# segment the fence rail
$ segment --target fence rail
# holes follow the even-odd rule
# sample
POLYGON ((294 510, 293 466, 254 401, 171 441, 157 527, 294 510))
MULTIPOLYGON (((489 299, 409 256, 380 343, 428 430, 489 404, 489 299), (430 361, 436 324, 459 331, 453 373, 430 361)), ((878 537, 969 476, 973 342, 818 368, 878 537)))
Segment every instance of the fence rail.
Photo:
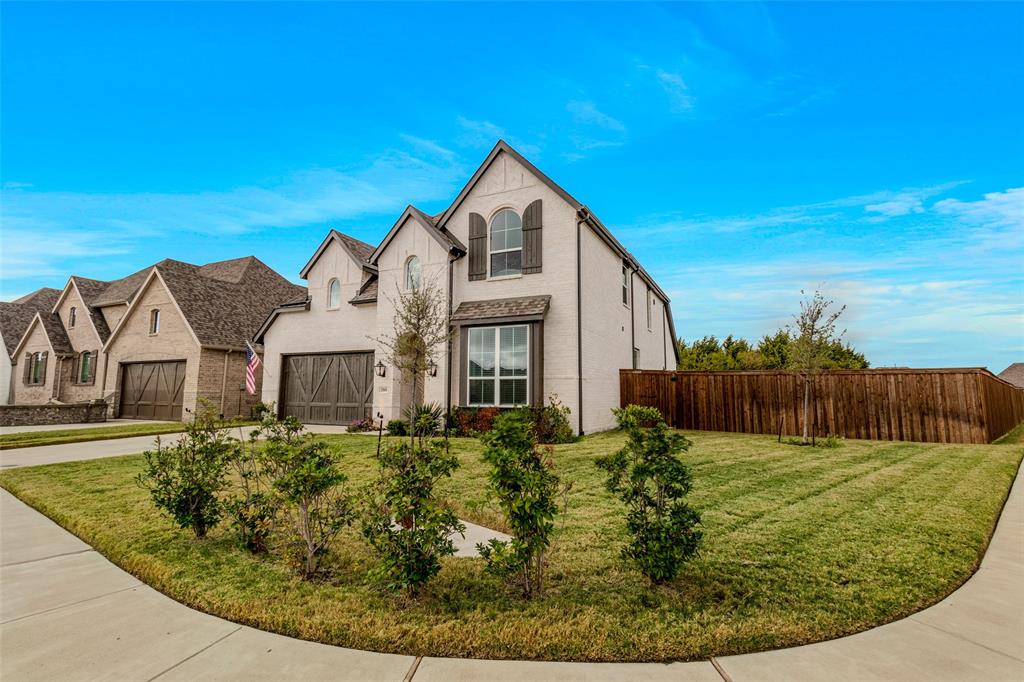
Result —
MULTIPOLYGON (((816 381, 809 428, 818 437, 834 435, 850 438, 959 443, 990 443, 1024 421, 1024 391, 981 368, 954 369, 899 369, 837 370, 820 373, 816 381)), ((744 371, 708 372, 639 370, 620 370, 620 405, 637 404, 658 407, 671 425, 683 429, 769 434, 801 435, 803 426, 803 379, 799 373, 782 371, 744 371)))

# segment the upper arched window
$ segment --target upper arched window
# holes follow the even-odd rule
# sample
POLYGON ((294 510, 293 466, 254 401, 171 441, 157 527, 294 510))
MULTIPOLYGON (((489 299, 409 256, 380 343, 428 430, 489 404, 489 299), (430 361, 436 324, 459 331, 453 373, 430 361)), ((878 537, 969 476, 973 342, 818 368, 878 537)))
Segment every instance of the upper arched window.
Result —
POLYGON ((332 279, 329 284, 328 308, 332 309, 340 307, 341 292, 340 281, 337 279, 332 279))
POLYGON ((511 209, 503 209, 492 218, 490 226, 490 276, 495 277, 522 274, 522 222, 520 216, 511 209))
POLYGON ((159 309, 153 309, 150 314, 150 334, 158 334, 160 330, 161 313, 159 309))
POLYGON ((72 306, 69 312, 69 327, 75 327, 77 315, 77 311, 76 307, 72 306))
POLYGON ((421 284, 421 267, 420 262, 417 256, 411 256, 406 260, 404 281, 406 290, 410 290, 419 289, 421 284))

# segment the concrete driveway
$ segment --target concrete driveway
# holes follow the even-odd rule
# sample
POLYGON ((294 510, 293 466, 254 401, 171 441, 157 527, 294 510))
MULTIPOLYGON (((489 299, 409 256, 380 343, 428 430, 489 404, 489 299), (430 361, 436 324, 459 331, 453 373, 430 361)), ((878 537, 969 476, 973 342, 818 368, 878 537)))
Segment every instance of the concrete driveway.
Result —
POLYGON ((0 680, 341 680, 478 680, 569 681, 660 680, 719 682, 744 682, 748 680, 855 681, 881 680, 962 681, 1024 680, 1024 485, 1018 475, 980 570, 949 598, 908 618, 849 637, 800 647, 689 663, 657 664, 603 664, 470 660, 378 654, 306 642, 249 628, 187 608, 139 582, 64 530, 5 491, 0 496, 0 680))

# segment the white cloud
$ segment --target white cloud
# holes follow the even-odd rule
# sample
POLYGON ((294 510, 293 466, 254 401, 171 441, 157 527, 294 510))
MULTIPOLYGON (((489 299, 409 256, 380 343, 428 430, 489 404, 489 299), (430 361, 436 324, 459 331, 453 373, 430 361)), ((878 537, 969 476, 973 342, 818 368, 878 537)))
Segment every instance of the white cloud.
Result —
POLYGON ((573 116, 574 120, 578 123, 589 124, 611 131, 620 132, 624 132, 626 129, 623 123, 616 119, 598 110, 593 101, 587 101, 573 100, 568 102, 566 108, 573 116))
POLYGON ((656 69, 656 77, 662 88, 668 96, 673 110, 677 112, 688 112, 692 110, 694 106, 694 98, 689 92, 687 84, 679 73, 671 72, 660 69, 656 69))
POLYGON ((474 148, 491 148, 500 139, 504 139, 519 152, 525 156, 534 160, 540 158, 541 150, 539 145, 527 142, 515 136, 506 133, 505 129, 487 120, 476 120, 458 116, 456 121, 462 131, 457 138, 458 145, 474 148))

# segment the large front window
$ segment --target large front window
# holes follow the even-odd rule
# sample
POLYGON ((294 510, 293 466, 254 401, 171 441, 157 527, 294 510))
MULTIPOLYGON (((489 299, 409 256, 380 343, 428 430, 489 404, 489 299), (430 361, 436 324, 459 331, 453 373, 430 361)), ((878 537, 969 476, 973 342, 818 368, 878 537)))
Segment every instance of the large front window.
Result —
POLYGON ((493 406, 513 406, 526 404, 528 400, 528 368, 529 364, 528 329, 526 325, 480 328, 470 328, 468 342, 468 403, 472 405, 493 406))
POLYGON ((509 209, 503 209, 497 213, 491 221, 490 230, 490 277, 496 277, 514 275, 519 275, 522 271, 522 223, 519 215, 509 209))

